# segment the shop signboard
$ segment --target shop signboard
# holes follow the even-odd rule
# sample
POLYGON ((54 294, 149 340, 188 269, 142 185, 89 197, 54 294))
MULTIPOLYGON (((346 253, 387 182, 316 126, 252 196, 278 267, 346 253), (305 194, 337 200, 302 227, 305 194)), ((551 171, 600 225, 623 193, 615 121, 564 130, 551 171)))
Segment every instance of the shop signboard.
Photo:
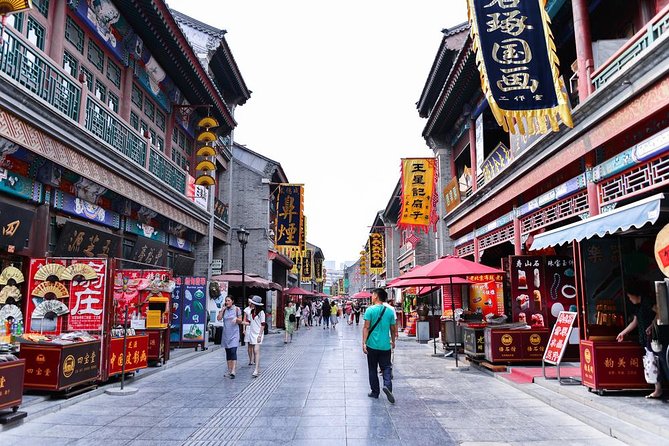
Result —
POLYGON ((107 210, 100 206, 77 197, 67 194, 59 190, 54 190, 54 208, 62 211, 67 214, 82 218, 88 220, 107 226, 118 229, 120 226, 120 215, 114 211, 107 210))
POLYGON ((174 277, 175 287, 172 293, 171 306, 170 338, 170 342, 179 342, 181 339, 182 319, 182 308, 183 298, 182 293, 183 277, 174 277))
POLYGON ((93 380, 98 376, 100 368, 100 356, 101 346, 99 341, 81 343, 64 346, 61 356, 60 376, 59 387, 67 387, 93 380))
POLYGON ((169 246, 183 251, 190 252, 193 250, 193 245, 191 241, 176 236, 172 234, 169 234, 169 246))
POLYGON ((39 349, 39 352, 32 348, 21 348, 21 357, 26 360, 25 377, 25 386, 31 388, 56 389, 58 385, 60 358, 60 350, 55 348, 49 348, 39 349))
POLYGON ((504 274, 487 274, 485 275, 466 276, 468 281, 473 282, 470 286, 469 299, 469 307, 470 311, 480 311, 484 316, 488 314, 494 314, 499 315, 504 314, 504 293, 503 288, 504 274))
POLYGON ((206 277, 184 277, 182 286, 183 292, 181 323, 182 323, 181 338, 181 342, 204 342, 207 315, 206 310, 206 277))
POLYGON ((43 188, 42 184, 29 178, 24 177, 4 168, 0 168, 0 191, 11 195, 17 197, 35 202, 39 202, 42 198, 42 194, 43 188))
POLYGON ((145 238, 165 243, 168 239, 167 234, 163 231, 155 228, 147 224, 128 218, 127 217, 125 224, 125 231, 145 238))
POLYGON ((168 248, 165 244, 139 235, 131 253, 128 257, 128 260, 158 266, 165 266, 168 248))
MULTIPOLYGON (((127 337, 126 342, 125 371, 129 372, 147 367, 148 355, 148 347, 149 337, 146 335, 142 336, 133 336, 127 337)), ((123 364, 123 338, 113 338, 110 343, 109 361, 109 376, 115 375, 122 372, 123 364)))
POLYGON ((510 267, 512 318, 513 322, 524 322, 532 326, 539 327, 546 326, 546 288, 544 271, 545 263, 545 258, 542 256, 510 256, 510 267))
POLYGON ((638 389, 652 387, 645 380, 642 359, 644 349, 636 343, 628 342, 621 343, 601 341, 581 340, 580 345, 580 351, 582 384, 592 389, 599 390, 605 389, 610 390, 638 389))
POLYGON ((544 362, 556 365, 560 363, 565 352, 577 314, 576 312, 561 311, 558 316, 554 326, 553 327, 543 358, 544 362))
POLYGON ((102 331, 104 314, 104 308, 106 296, 106 283, 107 263, 107 259, 73 259, 70 264, 84 263, 92 267, 97 272, 97 278, 94 280, 74 280, 70 281, 70 288, 68 326, 68 331, 102 331))
POLYGON ((485 328, 485 356, 487 361, 494 362, 512 362, 541 361, 545 351, 549 333, 546 329, 516 330, 508 330, 485 328))
POLYGON ((25 246, 31 229, 34 211, 18 207, 5 202, 0 202, 0 246, 4 248, 11 248, 6 250, 12 252, 15 250, 21 251, 25 246))
POLYGON ((574 263, 572 257, 546 256, 544 269, 545 275, 545 288, 547 291, 545 298, 547 304, 548 316, 547 326, 553 325, 562 311, 576 311, 576 299, 575 276, 574 263))
POLYGON ((443 192, 445 204, 446 214, 448 214, 452 211, 459 205, 461 201, 461 197, 460 193, 459 184, 457 177, 453 177, 448 184, 444 188, 443 192))
POLYGON ((62 229, 54 252, 54 256, 59 257, 93 257, 100 258, 115 257, 119 243, 119 237, 115 235, 86 226, 68 221, 62 229))

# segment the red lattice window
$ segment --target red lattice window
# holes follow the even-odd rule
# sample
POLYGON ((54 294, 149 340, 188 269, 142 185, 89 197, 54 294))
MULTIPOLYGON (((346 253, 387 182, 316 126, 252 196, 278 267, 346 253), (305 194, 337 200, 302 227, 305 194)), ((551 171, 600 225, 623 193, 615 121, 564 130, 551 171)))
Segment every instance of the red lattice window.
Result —
POLYGON ((507 225, 494 231, 479 238, 479 248, 482 250, 487 248, 493 246, 509 241, 513 241, 514 237, 514 233, 513 222, 507 225))
POLYGON ((469 243, 456 247, 456 255, 459 257, 463 257, 471 255, 475 254, 474 253, 474 244, 473 242, 469 242, 469 243))
POLYGON ((665 156, 659 157, 599 183, 599 189, 600 204, 604 205, 618 201, 623 198, 640 192, 654 189, 669 183, 669 155, 665 156))
POLYGON ((578 215, 588 210, 587 191, 583 190, 565 199, 552 204, 533 213, 521 219, 521 233, 525 234, 537 229, 547 226, 553 223, 561 221, 578 215))

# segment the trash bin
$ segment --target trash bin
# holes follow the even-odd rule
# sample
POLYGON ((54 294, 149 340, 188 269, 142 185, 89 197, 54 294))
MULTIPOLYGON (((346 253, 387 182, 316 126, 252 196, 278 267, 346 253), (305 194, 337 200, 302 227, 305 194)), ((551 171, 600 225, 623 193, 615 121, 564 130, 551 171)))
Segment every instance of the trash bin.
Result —
POLYGON ((221 345, 222 343, 223 326, 216 326, 215 329, 214 340, 214 344, 217 345, 221 345))
POLYGON ((462 326, 456 326, 454 331, 454 322, 450 319, 441 319, 441 340, 444 345, 447 346, 461 345, 463 337, 462 330, 462 326), (457 340, 456 337, 456 332, 457 334, 457 340))

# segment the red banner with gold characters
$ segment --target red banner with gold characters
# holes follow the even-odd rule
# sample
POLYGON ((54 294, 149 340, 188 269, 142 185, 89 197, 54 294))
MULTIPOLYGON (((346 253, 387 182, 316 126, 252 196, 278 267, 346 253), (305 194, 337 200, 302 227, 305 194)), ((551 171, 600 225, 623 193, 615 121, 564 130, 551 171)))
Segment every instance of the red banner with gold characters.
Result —
POLYGON ((70 290, 68 324, 68 331, 102 331, 106 289, 107 259, 74 259, 70 264, 83 263, 93 268, 97 274, 97 278, 92 280, 72 280, 70 283, 70 290))
POLYGON ((413 228, 421 229, 427 232, 430 226, 437 222, 436 204, 438 199, 435 193, 437 181, 437 160, 433 158, 408 158, 402 160, 402 195, 401 210, 398 222, 398 228, 402 229, 413 228))
POLYGON ((384 238, 382 233, 374 232, 376 233, 370 233, 369 238, 369 269, 372 274, 382 274, 385 262, 384 238))
MULTIPOLYGON (((140 336, 133 336, 127 337, 126 344, 125 367, 125 371, 128 372, 139 369, 146 368, 148 359, 148 345, 149 339, 148 335, 142 335, 140 336)), ((109 377, 122 372, 124 359, 123 352, 123 338, 114 338, 110 341, 109 362, 109 377)))
POLYGON ((275 236, 277 248, 281 247, 288 248, 292 250, 301 250, 303 237, 303 186, 296 184, 282 184, 278 186, 276 209, 275 236))

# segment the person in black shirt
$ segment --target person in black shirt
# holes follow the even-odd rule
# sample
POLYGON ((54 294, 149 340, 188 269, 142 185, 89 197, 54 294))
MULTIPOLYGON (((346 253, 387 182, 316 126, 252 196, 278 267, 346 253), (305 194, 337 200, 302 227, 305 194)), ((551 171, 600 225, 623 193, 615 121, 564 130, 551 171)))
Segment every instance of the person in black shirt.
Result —
POLYGON ((328 299, 327 298, 323 300, 323 301, 321 310, 324 323, 323 329, 328 328, 329 330, 330 324, 330 318, 331 306, 328 299))

